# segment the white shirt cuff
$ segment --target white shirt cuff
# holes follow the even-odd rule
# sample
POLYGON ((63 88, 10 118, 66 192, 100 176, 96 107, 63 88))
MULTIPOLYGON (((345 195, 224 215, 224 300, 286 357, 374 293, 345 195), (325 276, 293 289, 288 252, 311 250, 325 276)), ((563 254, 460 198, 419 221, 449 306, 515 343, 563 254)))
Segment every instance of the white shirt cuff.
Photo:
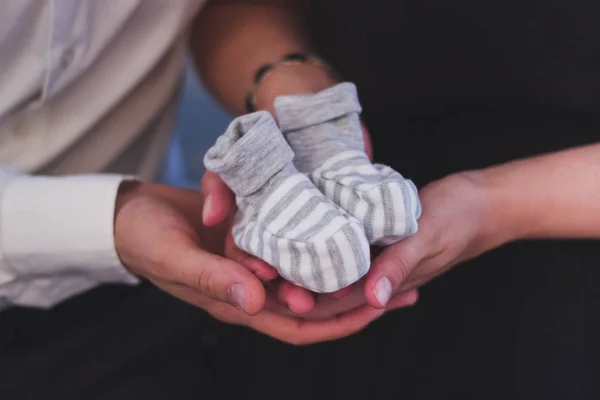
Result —
POLYGON ((81 175, 70 177, 39 177, 23 176, 12 179, 3 190, 0 213, 0 238, 6 265, 17 278, 59 278, 65 274, 78 276, 101 283, 137 283, 138 279, 126 271, 119 259, 114 244, 114 215, 117 192, 120 185, 126 177, 114 175, 81 175))

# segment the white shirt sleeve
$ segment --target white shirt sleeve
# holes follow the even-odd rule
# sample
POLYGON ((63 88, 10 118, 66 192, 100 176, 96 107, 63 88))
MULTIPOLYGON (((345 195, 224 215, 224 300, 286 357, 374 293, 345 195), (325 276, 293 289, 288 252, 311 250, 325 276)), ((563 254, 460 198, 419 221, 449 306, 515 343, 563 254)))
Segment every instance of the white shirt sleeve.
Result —
POLYGON ((138 280, 123 267, 116 252, 114 242, 114 214, 117 191, 125 177, 117 175, 85 175, 66 177, 43 177, 23 175, 0 164, 0 309, 13 305, 47 308, 63 300, 103 283, 120 283, 135 284, 138 280))

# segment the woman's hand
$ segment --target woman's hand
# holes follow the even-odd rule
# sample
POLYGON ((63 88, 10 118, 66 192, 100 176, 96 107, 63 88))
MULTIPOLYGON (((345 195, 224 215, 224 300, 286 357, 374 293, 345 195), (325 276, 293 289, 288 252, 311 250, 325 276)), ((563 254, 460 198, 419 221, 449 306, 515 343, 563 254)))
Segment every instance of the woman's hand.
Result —
MULTIPOLYGON (((461 262, 511 241, 530 238, 600 238, 600 182, 598 175, 600 145, 595 144, 515 161, 477 171, 455 174, 429 184, 420 191, 423 214, 419 222, 419 230, 416 235, 387 248, 373 263, 358 296, 355 291, 343 299, 344 306, 351 307, 360 304, 360 296, 364 296, 371 305, 381 308, 389 297, 388 307, 394 303, 394 293, 402 293, 407 289, 421 286, 461 262)), ((320 310, 321 306, 334 300, 317 298, 317 305, 306 317, 314 315, 322 317, 327 310, 320 310)))
MULTIPOLYGON (((494 211, 487 199, 487 195, 479 181, 479 173, 471 172, 449 176, 426 186, 420 192, 423 213, 419 221, 419 231, 414 236, 386 248, 373 262, 370 270, 365 278, 356 284, 340 298, 331 295, 317 296, 315 307, 303 314, 303 318, 320 320, 349 311, 366 303, 378 308, 394 309, 398 299, 414 298, 413 302, 402 302, 403 306, 411 305, 416 299, 415 289, 442 274, 455 265, 503 243, 495 234, 496 230, 490 224, 494 222, 490 216, 494 211)), ((288 292, 299 290, 286 283, 280 286, 279 290, 288 292)), ((267 303, 267 308, 273 308, 272 304, 267 303)))
POLYGON ((502 212, 501 208, 494 210, 477 172, 469 172, 449 176, 426 186, 420 192, 423 213, 419 221, 419 231, 413 236, 386 249, 374 261, 366 278, 364 286, 364 295, 370 305, 377 307, 383 307, 395 293, 422 286, 432 279, 442 274, 457 264, 474 257, 494 247, 501 245, 504 241, 492 224, 502 212))

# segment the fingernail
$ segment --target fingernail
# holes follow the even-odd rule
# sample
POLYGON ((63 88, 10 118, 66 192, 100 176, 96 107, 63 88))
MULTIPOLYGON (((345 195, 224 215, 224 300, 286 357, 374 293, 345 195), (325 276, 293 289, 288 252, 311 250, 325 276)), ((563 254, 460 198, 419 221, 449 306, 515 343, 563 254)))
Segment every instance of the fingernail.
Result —
POLYGON ((379 302, 383 305, 387 304, 391 296, 392 290, 392 286, 390 280, 386 277, 380 277, 376 282, 374 288, 375 294, 379 302))
POLYGON ((207 196, 204 202, 202 215, 203 221, 204 222, 206 221, 207 217, 211 214, 212 208, 213 197, 214 196, 211 195, 207 196))
POLYGON ((236 283, 231 286, 229 293, 230 297, 235 305, 243 311, 246 312, 246 297, 244 284, 236 283))

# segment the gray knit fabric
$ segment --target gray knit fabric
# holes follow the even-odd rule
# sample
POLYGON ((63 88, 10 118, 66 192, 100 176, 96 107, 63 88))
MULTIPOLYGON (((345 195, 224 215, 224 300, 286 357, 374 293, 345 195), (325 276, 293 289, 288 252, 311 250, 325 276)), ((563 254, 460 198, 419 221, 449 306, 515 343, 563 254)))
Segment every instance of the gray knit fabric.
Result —
POLYGON ((286 139, 295 153, 294 164, 301 173, 309 173, 313 171, 326 160, 345 150, 351 149, 360 151, 364 151, 364 139, 362 134, 356 136, 352 128, 357 124, 360 128, 359 114, 362 110, 358 101, 355 85, 348 83, 343 83, 313 95, 278 96, 275 100, 275 107, 281 131, 285 134, 286 139), (340 132, 351 132, 341 136, 340 132))
POLYGON ((366 273, 370 264, 369 244, 358 221, 327 199, 306 176, 298 171, 292 163, 293 153, 268 112, 257 112, 240 117, 233 121, 225 133, 208 152, 205 158, 206 169, 219 174, 236 195, 238 208, 233 227, 233 238, 240 248, 264 260, 275 267, 283 278, 312 291, 323 293, 333 292, 354 283, 366 273))
POLYGON ((293 168, 290 164, 295 155, 281 134, 275 122, 267 112, 259 112, 238 118, 231 123, 225 134, 219 137, 216 143, 207 153, 205 157, 206 167, 219 175, 238 197, 245 197, 258 191, 265 193, 275 182, 269 182, 276 174, 286 166, 293 168), (265 187, 269 183, 269 187, 265 187))
POLYGON ((417 190, 414 184, 389 167, 380 164, 372 165, 364 151, 364 140, 359 117, 361 110, 355 85, 348 83, 342 83, 316 94, 308 95, 281 96, 275 99, 275 107, 282 131, 295 154, 294 163, 298 170, 308 175, 313 182, 327 197, 361 222, 367 238, 371 244, 388 245, 417 232, 421 209, 417 190))

